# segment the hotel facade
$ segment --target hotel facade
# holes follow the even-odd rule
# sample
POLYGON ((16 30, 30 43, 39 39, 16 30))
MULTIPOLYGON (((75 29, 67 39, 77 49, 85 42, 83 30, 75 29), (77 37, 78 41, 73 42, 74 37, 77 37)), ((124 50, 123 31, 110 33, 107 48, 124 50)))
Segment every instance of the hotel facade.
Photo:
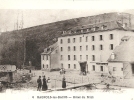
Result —
MULTIPOLYGON (((71 29, 64 31, 62 36, 58 38, 57 45, 58 43, 57 51, 58 49, 58 55, 57 60, 58 58, 58 64, 57 66, 61 68, 62 67, 66 69, 79 70, 81 70, 80 63, 85 62, 86 62, 86 71, 92 72, 91 71, 106 73, 108 72, 108 61, 107 61, 109 57, 115 48, 115 47, 119 45, 120 43, 121 38, 125 36, 134 36, 134 32, 132 31, 133 23, 133 17, 130 18, 130 14, 126 14, 122 16, 127 16, 127 18, 120 18, 122 17, 112 20, 112 19, 109 21, 101 21, 100 23, 96 23, 80 26, 75 27, 71 29)), ((43 66, 43 62, 41 65, 43 66)), ((120 16, 122 15, 121 13, 120 16)))

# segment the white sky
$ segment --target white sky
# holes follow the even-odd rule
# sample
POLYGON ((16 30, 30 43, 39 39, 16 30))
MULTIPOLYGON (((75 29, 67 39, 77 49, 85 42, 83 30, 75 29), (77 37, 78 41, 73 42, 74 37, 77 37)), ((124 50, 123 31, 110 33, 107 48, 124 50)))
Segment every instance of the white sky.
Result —
MULTIPOLYGON (((52 0, 48 4, 48 0, 45 0, 44 1, 40 0, 36 1, 37 0, 12 0, 12 2, 8 0, 4 0, 2 1, 4 2, 0 3, 0 27, 1 31, 5 31, 6 29, 9 31, 14 29, 14 24, 17 20, 17 16, 19 11, 19 20, 21 20, 21 12, 23 12, 23 14, 24 28, 49 23, 64 20, 74 18, 89 16, 103 13, 112 12, 119 12, 126 11, 123 9, 130 9, 129 6, 130 8, 132 3, 133 5, 134 3, 129 2, 132 0, 127 0, 127 2, 122 2, 126 0, 119 1, 121 2, 114 3, 114 0, 111 1, 113 2, 107 2, 107 0, 90 0, 91 2, 86 2, 87 0, 83 0, 84 2, 81 2, 82 0, 62 0, 66 2, 61 2, 61 0, 52 0), (125 5, 125 4, 130 4, 126 6, 125 5), (29 6, 27 5, 30 4, 29 6), (17 10, 20 9, 22 10, 17 10), (99 2, 100 1, 102 2, 99 2)), ((133 13, 134 15, 134 10, 133 13)), ((108 0, 109 1, 111 0, 108 0)), ((1 0, 0 1, 1 2, 1 0)))

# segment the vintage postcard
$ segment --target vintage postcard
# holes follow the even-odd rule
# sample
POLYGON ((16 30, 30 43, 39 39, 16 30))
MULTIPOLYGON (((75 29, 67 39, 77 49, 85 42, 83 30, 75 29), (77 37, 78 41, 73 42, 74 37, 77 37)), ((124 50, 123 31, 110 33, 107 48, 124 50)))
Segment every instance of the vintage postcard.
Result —
POLYGON ((15 1, 10 2, 3 1, 0 10, 0 100, 4 99, 7 100, 11 99, 28 100, 46 100, 51 99, 62 100, 64 99, 69 100, 73 100, 77 99, 82 100, 120 100, 118 99, 127 100, 133 100, 134 98, 133 94, 134 90, 134 20, 134 8, 132 8, 132 1, 101 1, 67 0, 63 1, 59 0, 55 1, 40 1, 15 1), (30 2, 31 6, 28 5, 30 2), (113 6, 110 8, 111 4, 113 6))

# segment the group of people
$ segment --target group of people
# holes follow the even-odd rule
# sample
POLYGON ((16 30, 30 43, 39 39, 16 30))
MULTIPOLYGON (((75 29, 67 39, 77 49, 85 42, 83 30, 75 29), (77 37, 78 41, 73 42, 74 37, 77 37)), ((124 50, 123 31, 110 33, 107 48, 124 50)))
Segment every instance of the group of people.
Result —
MULTIPOLYGON (((48 78, 47 80, 44 75, 42 80, 41 81, 41 76, 39 76, 38 80, 37 78, 38 88, 37 86, 37 91, 41 91, 42 88, 42 91, 50 90, 51 88, 51 81, 49 77, 48 78)), ((66 88, 66 81, 65 77, 63 77, 62 82, 62 88, 66 88)))
POLYGON ((51 81, 49 77, 48 78, 47 80, 44 75, 42 80, 41 81, 41 76, 39 76, 39 78, 37 80, 38 85, 37 90, 37 91, 41 91, 42 88, 42 91, 47 91, 45 90, 51 89, 51 81))
POLYGON ((66 72, 64 68, 61 68, 60 71, 60 75, 65 74, 65 72, 66 72))

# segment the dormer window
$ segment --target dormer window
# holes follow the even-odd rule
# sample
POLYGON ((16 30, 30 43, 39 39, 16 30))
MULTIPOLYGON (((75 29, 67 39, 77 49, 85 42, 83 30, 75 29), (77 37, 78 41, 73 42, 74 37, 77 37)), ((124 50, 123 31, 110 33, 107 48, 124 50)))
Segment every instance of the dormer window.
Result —
POLYGON ((99 27, 95 27, 95 31, 99 30, 99 27))
POLYGON ((80 33, 81 31, 82 30, 77 30, 77 33, 80 33))
POLYGON ((128 40, 126 39, 122 39, 123 42, 124 40, 124 42, 128 40))
POLYGON ((94 26, 93 31, 95 31, 95 27, 94 26))
POLYGON ((123 23, 123 28, 127 27, 127 23, 123 23))
POLYGON ((52 51, 52 48, 50 46, 49 50, 52 51))
POLYGON ((68 30, 68 34, 71 34, 73 32, 69 31, 68 30))
POLYGON ((85 29, 83 29, 84 34, 86 32, 88 31, 85 29))
POLYGON ((63 31, 63 34, 66 34, 66 31, 63 31))
POLYGON ((48 51, 51 49, 47 48, 47 52, 48 51))
POLYGON ((91 28, 89 28, 88 27, 87 32, 91 31, 91 28))
POLYGON ((108 27, 106 25, 102 25, 101 29, 104 30, 108 27))

